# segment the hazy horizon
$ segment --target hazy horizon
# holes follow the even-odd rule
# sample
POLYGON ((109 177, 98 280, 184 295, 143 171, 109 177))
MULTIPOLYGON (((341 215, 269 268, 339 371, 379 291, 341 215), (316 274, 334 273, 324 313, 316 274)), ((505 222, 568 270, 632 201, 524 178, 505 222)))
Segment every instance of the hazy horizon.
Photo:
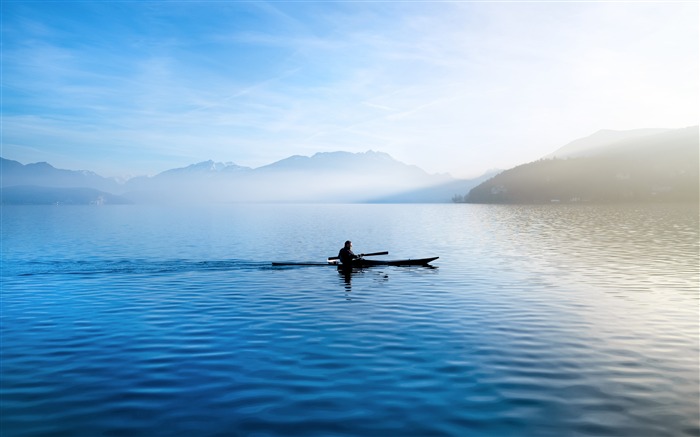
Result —
POLYGON ((31 3, 5 0, 2 4, 2 157, 26 163, 47 161, 57 168, 90 170, 108 178, 150 175, 208 160, 255 168, 295 155, 311 156, 319 152, 376 150, 431 173, 448 173, 457 178, 476 177, 493 168, 504 169, 541 158, 568 143, 603 129, 678 128, 698 125, 698 3, 648 3, 542 3, 320 2, 288 3, 266 2, 65 2, 31 3))

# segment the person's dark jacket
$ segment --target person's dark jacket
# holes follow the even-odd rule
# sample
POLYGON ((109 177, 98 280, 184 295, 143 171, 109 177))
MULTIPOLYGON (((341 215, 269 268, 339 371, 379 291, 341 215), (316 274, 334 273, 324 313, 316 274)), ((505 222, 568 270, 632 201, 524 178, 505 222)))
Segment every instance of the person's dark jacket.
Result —
POLYGON ((348 266, 352 264, 352 260, 360 257, 355 254, 354 254, 352 250, 344 247, 339 251, 338 256, 342 264, 348 266))

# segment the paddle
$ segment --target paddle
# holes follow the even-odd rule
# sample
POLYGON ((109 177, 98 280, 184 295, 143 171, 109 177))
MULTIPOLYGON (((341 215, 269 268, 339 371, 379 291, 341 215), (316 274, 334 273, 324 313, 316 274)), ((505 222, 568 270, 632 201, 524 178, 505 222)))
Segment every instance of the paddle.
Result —
MULTIPOLYGON (((382 251, 384 252, 376 252, 372 253, 360 254, 360 257, 373 256, 382 255, 386 255, 390 252, 386 251, 382 251)), ((340 258, 337 256, 333 257, 329 257, 328 260, 328 261, 337 260, 340 258)))

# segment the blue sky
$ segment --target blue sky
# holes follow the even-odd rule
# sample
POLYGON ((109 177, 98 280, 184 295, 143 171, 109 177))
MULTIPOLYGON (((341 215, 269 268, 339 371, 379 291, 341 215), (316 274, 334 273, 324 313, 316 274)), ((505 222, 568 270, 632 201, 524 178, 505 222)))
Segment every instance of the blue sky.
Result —
POLYGON ((26 163, 46 161, 60 168, 93 170, 106 177, 150 174, 210 159, 256 167, 293 155, 342 150, 353 152, 380 151, 433 173, 445 171, 459 177, 476 176, 491 168, 505 168, 536 160, 571 141, 603 129, 676 128, 699 124, 698 2, 589 2, 251 1, 2 1, 2 157, 26 163))

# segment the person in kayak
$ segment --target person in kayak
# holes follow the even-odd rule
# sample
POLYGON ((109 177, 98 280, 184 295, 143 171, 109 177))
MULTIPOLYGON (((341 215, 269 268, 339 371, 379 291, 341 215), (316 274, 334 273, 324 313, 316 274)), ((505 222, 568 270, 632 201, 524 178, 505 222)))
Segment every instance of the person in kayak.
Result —
POLYGON ((352 244, 350 240, 345 242, 345 243, 343 248, 339 250, 338 257, 342 265, 348 267, 352 265, 352 260, 362 257, 361 253, 358 257, 352 250, 352 244))

